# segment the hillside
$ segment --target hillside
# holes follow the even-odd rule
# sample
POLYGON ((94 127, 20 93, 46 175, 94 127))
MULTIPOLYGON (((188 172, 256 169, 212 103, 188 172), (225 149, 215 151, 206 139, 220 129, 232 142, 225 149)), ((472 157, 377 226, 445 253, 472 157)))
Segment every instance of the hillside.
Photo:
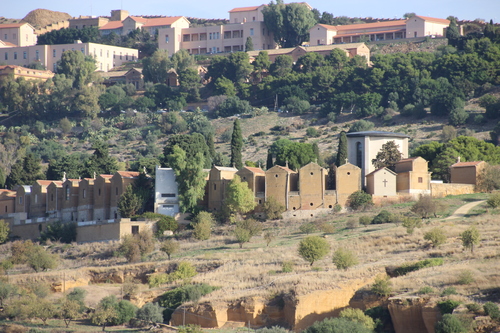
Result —
POLYGON ((38 28, 47 26, 54 23, 70 19, 72 15, 62 12, 55 11, 44 9, 36 9, 29 12, 22 20, 24 22, 30 23, 33 27, 38 28))

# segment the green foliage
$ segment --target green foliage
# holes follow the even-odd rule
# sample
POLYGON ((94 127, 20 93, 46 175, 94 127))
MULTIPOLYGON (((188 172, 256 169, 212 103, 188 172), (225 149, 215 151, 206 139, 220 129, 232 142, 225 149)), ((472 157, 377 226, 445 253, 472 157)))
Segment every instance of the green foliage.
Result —
POLYGON ((346 249, 342 248, 338 248, 333 254, 333 262, 337 268, 338 269, 342 269, 346 270, 351 267, 356 265, 359 263, 358 259, 356 255, 353 251, 346 249))
POLYGON ((470 304, 466 304, 466 306, 467 310, 475 314, 479 314, 481 312, 482 308, 482 306, 480 304, 476 303, 468 303, 470 304))
POLYGON ((316 225, 315 224, 311 222, 309 222, 302 224, 299 228, 300 232, 304 233, 305 234, 309 234, 314 232, 317 231, 316 225))
POLYGON ((82 312, 86 307, 84 301, 87 291, 81 288, 76 287, 78 288, 75 288, 65 296, 68 301, 73 301, 77 303, 79 306, 79 311, 82 312))
POLYGON ((433 258, 431 259, 427 259, 413 263, 410 263, 404 264, 396 268, 394 271, 397 276, 400 276, 405 275, 411 272, 426 268, 443 265, 444 261, 440 258, 433 258))
POLYGON ((365 333, 371 333, 374 331, 364 326, 361 322, 353 321, 346 318, 330 318, 322 321, 318 321, 308 328, 302 332, 307 333, 344 333, 348 332, 365 333))
POLYGON ((420 228, 422 225, 422 221, 420 218, 408 217, 404 217, 403 220, 402 225, 405 229, 406 228, 408 234, 412 235, 415 229, 416 228, 420 228))
POLYGON ((169 230, 173 232, 177 230, 179 226, 174 217, 162 215, 158 221, 156 223, 156 230, 155 235, 157 238, 162 236, 163 235, 165 231, 169 230))
POLYGON ((40 160, 36 159, 34 155, 30 153, 25 156, 24 158, 20 159, 15 163, 12 166, 10 174, 6 177, 5 185, 7 188, 12 189, 17 185, 30 185, 34 183, 37 179, 42 179, 43 177, 40 172, 41 170, 40 160))
POLYGON ((487 203, 489 207, 494 208, 498 208, 500 205, 500 192, 495 192, 497 193, 490 194, 489 198, 487 199, 487 203))
POLYGON ((166 240, 161 244, 160 250, 166 253, 167 255, 169 260, 171 259, 171 255, 177 252, 178 252, 180 247, 178 242, 170 238, 166 240))
POLYGON ((58 317, 62 318, 66 324, 66 328, 68 328, 72 320, 76 319, 80 315, 82 311, 81 309, 81 305, 76 301, 68 299, 65 299, 62 303, 59 310, 58 317))
POLYGON ((45 230, 41 234, 40 238, 44 243, 48 240, 53 241, 58 241, 69 244, 76 241, 77 231, 77 224, 73 222, 65 223, 61 223, 60 221, 56 221, 56 222, 48 224, 45 230))
POLYGON ((202 326, 191 324, 189 324, 185 326, 179 326, 179 328, 178 332, 181 333, 202 333, 205 331, 200 327, 202 326))
POLYGON ((150 253, 154 250, 154 239, 152 234, 150 230, 146 230, 134 235, 127 235, 123 238, 121 243, 118 249, 118 253, 122 255, 126 258, 128 262, 132 263, 140 261, 142 256, 144 256, 150 253))
POLYGON ((0 284, 0 307, 3 307, 5 301, 14 296, 17 292, 17 286, 3 281, 1 281, 0 284))
POLYGON ((493 319, 495 320, 499 320, 500 318, 500 311, 498 305, 492 302, 486 302, 483 306, 484 312, 493 319))
POLYGON ((330 245, 327 240, 321 237, 317 236, 308 236, 302 240, 299 244, 298 252, 301 257, 305 260, 310 263, 311 267, 315 261, 322 259, 330 250, 330 245))
POLYGON ((247 219, 245 220, 241 220, 237 222, 234 232, 235 237, 241 248, 242 248, 244 243, 249 242, 252 237, 256 235, 262 231, 262 227, 260 223, 253 219, 247 219))
POLYGON ((349 207, 353 210, 361 210, 372 205, 373 205, 372 196, 363 191, 357 191, 353 193, 348 197, 347 206, 349 207))
POLYGON ((393 171, 394 171, 396 163, 402 158, 402 153, 398 150, 399 146, 393 141, 389 141, 382 145, 381 150, 377 153, 376 157, 372 161, 373 166, 377 169, 381 168, 386 167, 393 171))
POLYGON ((480 243, 481 237, 479 232, 476 227, 472 226, 460 234, 460 239, 461 237, 462 244, 465 249, 470 249, 473 254, 474 251, 474 246, 480 243))
POLYGON ((424 234, 424 240, 427 240, 431 242, 433 247, 435 248, 445 243, 447 238, 442 228, 437 228, 437 227, 430 230, 424 234))
POLYGON ((448 299, 450 300, 441 301, 437 303, 437 305, 443 315, 446 314, 451 314, 455 308, 457 308, 461 303, 461 302, 454 300, 452 300, 448 299))
POLYGON ((389 296, 392 292, 392 283, 389 278, 388 276, 377 276, 371 288, 372 292, 373 292, 378 295, 385 297, 389 296))
POLYGON ((339 140, 337 153, 336 164, 337 167, 342 165, 346 163, 348 155, 347 148, 347 138, 346 133, 347 132, 343 131, 339 134, 339 140))
POLYGON ((456 290, 456 288, 452 286, 446 288, 442 291, 441 296, 457 295, 459 293, 456 290))
POLYGON ((369 316, 363 313, 363 311, 359 309, 350 308, 346 308, 339 313, 339 318, 344 318, 349 320, 352 321, 361 323, 364 327, 372 331, 373 331, 375 327, 375 323, 373 319, 369 316))
POLYGON ((236 174, 233 179, 229 183, 226 189, 226 197, 225 204, 227 209, 232 213, 240 214, 244 214, 249 212, 254 209, 256 205, 254 195, 252 190, 248 186, 247 182, 242 182, 240 177, 236 174))
POLYGON ((434 199, 428 195, 422 195, 416 203, 411 207, 411 211, 416 214, 422 218, 429 218, 432 214, 436 217, 438 213, 444 210, 445 208, 440 202, 434 199))
POLYGON ((370 308, 365 311, 365 314, 369 316, 374 320, 375 326, 375 332, 380 333, 381 333, 385 332, 385 328, 387 327, 391 327, 392 325, 392 321, 391 316, 388 309, 385 307, 381 306, 377 306, 377 307, 370 308))
POLYGON ((276 158, 275 164, 283 166, 288 163, 290 169, 296 170, 309 163, 317 160, 317 156, 314 152, 313 145, 306 143, 294 142, 287 139, 279 139, 273 143, 270 149, 270 153, 272 153, 276 158))
POLYGON ((274 220, 281 219, 282 217, 282 213, 284 213, 286 209, 285 210, 285 206, 278 202, 273 196, 269 196, 266 200, 263 205, 263 211, 265 214, 267 219, 270 220, 274 220))
POLYGON ((27 259, 26 263, 33 269, 36 271, 34 272, 46 271, 57 267, 59 263, 59 257, 57 254, 53 254, 49 252, 39 245, 33 245, 33 247, 26 253, 27 259))
POLYGON ((205 211, 201 211, 196 217, 194 222, 193 231, 193 237, 198 240, 208 240, 211 235, 212 228, 215 224, 215 220, 212 214, 205 211))
POLYGON ((231 140, 231 165, 237 169, 241 169, 243 167, 242 156, 243 141, 240 123, 239 119, 235 119, 233 126, 233 130, 231 140))
POLYGON ((9 224, 4 220, 2 219, 0 219, 0 244, 2 244, 6 242, 8 240, 10 232, 9 224))
POLYGON ((118 169, 117 159, 109 155, 109 150, 107 144, 101 141, 97 141, 93 143, 92 148, 95 150, 91 157, 86 161, 84 176, 89 178, 93 178, 95 173, 95 175, 106 174, 114 174, 118 169))
POLYGON ((349 133, 354 132, 358 132, 369 131, 373 129, 375 125, 373 122, 365 120, 359 120, 355 122, 354 122, 349 129, 349 133))
POLYGON ((468 285, 476 281, 475 280, 474 274, 472 271, 468 270, 463 270, 459 275, 457 281, 458 284, 464 285, 468 285))
POLYGON ((370 224, 371 224, 372 220, 373 220, 372 217, 368 216, 364 215, 366 216, 360 216, 359 219, 359 223, 365 226, 366 226, 370 224))
POLYGON ((386 210, 382 210, 372 219, 371 224, 375 224, 392 223, 394 219, 394 218, 393 214, 386 210))
POLYGON ((468 329, 466 328, 462 322, 458 317, 451 314, 444 314, 442 319, 436 324, 435 331, 437 333, 467 333, 468 329))
POLYGON ((128 218, 134 216, 140 210, 141 206, 141 201, 139 197, 134 190, 131 184, 129 184, 122 195, 119 199, 118 204, 118 209, 120 216, 124 218, 128 218))
POLYGON ((184 302, 194 302, 198 301, 201 297, 206 295, 219 288, 217 288, 206 284, 194 284, 190 285, 187 285, 180 287, 174 289, 166 292, 160 296, 160 300, 159 304, 165 308, 163 314, 163 318, 165 322, 169 321, 174 310, 184 302))
POLYGON ((418 292, 418 294, 422 295, 434 293, 434 289, 432 287, 428 286, 423 286, 425 287, 420 288, 418 292))
POLYGON ((319 137, 320 135, 320 134, 317 129, 313 127, 308 127, 306 131, 306 135, 309 137, 319 137))
POLYGON ((301 100, 301 99, 295 96, 291 96, 291 97, 286 98, 283 103, 284 103, 283 108, 287 111, 294 114, 301 114, 305 113, 309 111, 311 106, 309 102, 305 100, 301 100))
POLYGON ((294 263, 290 261, 286 261, 282 263, 282 272, 285 273, 289 273, 293 272, 294 267, 294 263))
POLYGON ((256 330, 257 333, 290 333, 290 331, 282 327, 278 326, 273 326, 269 328, 266 327, 256 330))

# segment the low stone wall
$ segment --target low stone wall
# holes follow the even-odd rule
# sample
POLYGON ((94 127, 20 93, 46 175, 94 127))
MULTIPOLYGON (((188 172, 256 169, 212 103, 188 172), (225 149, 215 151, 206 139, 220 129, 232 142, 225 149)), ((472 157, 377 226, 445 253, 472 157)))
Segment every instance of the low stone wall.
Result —
POLYGON ((431 183, 431 196, 436 198, 445 197, 449 195, 453 195, 470 194, 475 193, 475 185, 471 184, 447 183, 431 183))
POLYGON ((331 214, 333 211, 333 209, 327 208, 318 208, 320 209, 308 210, 295 210, 285 211, 282 215, 283 219, 307 219, 314 218, 319 216, 331 214))

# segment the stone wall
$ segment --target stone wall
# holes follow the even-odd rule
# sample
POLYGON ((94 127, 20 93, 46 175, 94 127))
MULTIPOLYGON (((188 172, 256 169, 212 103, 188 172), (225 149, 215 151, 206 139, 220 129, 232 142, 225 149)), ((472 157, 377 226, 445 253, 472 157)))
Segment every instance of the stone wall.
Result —
POLYGON ((431 196, 437 198, 441 197, 445 197, 449 195, 453 195, 470 194, 475 193, 475 185, 469 184, 447 183, 431 183, 431 196))

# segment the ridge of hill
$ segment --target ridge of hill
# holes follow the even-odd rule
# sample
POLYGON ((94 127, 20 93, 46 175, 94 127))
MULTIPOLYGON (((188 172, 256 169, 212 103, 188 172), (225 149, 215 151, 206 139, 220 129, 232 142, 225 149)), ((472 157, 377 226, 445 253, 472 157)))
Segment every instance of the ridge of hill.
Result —
POLYGON ((29 12, 21 21, 26 22, 37 28, 42 27, 58 22, 67 20, 72 17, 68 13, 55 11, 44 9, 36 9, 29 12))

